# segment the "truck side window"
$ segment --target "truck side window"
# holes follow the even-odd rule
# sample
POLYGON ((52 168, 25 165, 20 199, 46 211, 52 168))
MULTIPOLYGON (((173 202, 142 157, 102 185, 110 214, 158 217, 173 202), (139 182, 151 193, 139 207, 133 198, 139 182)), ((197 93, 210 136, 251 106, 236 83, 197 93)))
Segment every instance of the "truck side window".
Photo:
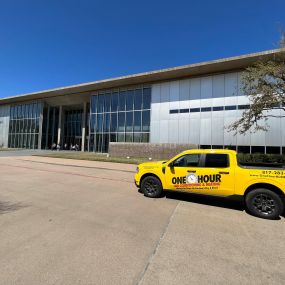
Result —
POLYGON ((201 154, 189 154, 182 156, 178 158, 173 162, 173 166, 176 167, 197 167, 199 165, 200 155, 201 154))
POLYGON ((206 154, 205 165, 205 167, 214 168, 225 168, 229 166, 229 162, 228 155, 226 154, 206 154))

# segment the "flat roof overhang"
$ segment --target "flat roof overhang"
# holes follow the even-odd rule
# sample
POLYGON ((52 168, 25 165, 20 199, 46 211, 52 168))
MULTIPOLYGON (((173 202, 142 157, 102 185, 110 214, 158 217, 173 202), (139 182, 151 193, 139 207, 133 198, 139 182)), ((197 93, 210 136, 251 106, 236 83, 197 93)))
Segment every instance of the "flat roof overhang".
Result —
POLYGON ((280 48, 261 52, 238 56, 223 59, 215 60, 170 68, 147 72, 113 78, 75 85, 30 93, 0 99, 0 105, 5 104, 10 104, 40 99, 46 99, 58 96, 81 94, 84 93, 98 90, 115 88, 132 85, 145 84, 149 84, 172 79, 173 80, 181 78, 192 77, 214 73, 219 73, 227 71, 241 70, 249 66, 255 62, 262 60, 262 61, 271 60, 277 57, 285 57, 285 48, 280 48))

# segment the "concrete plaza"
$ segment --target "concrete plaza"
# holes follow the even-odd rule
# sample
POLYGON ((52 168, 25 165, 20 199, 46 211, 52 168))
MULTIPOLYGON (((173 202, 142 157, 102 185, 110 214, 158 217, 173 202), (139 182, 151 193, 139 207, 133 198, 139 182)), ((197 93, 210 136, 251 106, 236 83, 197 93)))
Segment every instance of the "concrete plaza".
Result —
POLYGON ((240 204, 222 199, 189 195, 170 194, 160 199, 148 199, 138 192, 133 182, 133 177, 136 166, 132 165, 98 162, 69 160, 28 156, 18 156, 0 152, 0 284, 10 285, 67 284, 202 284, 285 284, 285 219, 274 221, 263 220, 248 215, 240 204))

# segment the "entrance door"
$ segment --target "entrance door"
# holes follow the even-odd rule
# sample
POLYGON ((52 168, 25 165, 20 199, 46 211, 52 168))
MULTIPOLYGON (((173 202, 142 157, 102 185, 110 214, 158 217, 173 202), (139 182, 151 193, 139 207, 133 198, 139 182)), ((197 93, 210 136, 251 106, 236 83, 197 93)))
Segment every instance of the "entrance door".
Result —
POLYGON ((167 189, 175 190, 204 194, 226 196, 234 193, 234 171, 229 166, 229 159, 228 154, 203 154, 199 153, 195 154, 190 153, 182 156, 178 158, 165 168, 165 176, 167 189))

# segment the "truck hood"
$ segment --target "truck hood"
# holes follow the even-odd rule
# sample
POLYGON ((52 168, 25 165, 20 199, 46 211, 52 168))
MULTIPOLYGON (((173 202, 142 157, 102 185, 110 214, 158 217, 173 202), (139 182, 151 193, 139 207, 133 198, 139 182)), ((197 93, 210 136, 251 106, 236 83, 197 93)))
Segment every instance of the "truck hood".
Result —
POLYGON ((161 167, 166 161, 154 161, 152 162, 148 162, 140 164, 139 163, 139 168, 144 169, 152 169, 161 167))

